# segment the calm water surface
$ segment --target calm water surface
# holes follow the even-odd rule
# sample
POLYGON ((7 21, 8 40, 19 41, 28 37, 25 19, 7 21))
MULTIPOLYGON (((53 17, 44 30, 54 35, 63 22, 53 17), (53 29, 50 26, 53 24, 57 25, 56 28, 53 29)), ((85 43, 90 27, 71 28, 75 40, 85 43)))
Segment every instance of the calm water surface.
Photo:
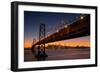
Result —
MULTIPOLYGON (((70 49, 48 49, 47 48, 46 53, 48 56, 49 57, 45 58, 46 62, 48 60, 69 60, 74 59, 72 60, 77 59, 89 59, 90 57, 90 49, 88 48, 77 48, 79 49, 75 48, 74 49, 68 48, 70 49)), ((24 61, 37 61, 37 60, 34 56, 34 55, 30 49, 25 49, 24 52, 24 61)))

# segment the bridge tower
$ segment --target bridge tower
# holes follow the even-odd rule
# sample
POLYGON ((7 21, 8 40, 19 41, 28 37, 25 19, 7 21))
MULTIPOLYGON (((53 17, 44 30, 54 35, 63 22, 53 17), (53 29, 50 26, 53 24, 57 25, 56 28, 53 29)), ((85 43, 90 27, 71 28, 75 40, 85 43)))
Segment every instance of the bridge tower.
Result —
MULTIPOLYGON (((36 57, 40 58, 47 57, 47 55, 45 51, 45 40, 43 40, 43 44, 39 44, 38 48, 38 52, 36 56, 36 57)), ((45 33, 46 35, 45 30, 46 32, 45 25, 45 24, 40 24, 39 29, 39 42, 43 39, 45 38, 45 33)))

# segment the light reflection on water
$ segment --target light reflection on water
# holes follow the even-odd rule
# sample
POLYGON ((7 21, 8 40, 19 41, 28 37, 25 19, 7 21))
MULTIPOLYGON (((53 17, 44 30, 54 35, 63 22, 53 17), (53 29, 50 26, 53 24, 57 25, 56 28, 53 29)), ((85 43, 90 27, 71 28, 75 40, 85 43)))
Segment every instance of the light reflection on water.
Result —
MULTIPOLYGON (((47 48, 46 53, 48 56, 45 60, 64 60, 77 59, 89 59, 90 57, 90 49, 89 48, 85 48, 81 49, 83 48, 77 48, 79 49, 75 48, 74 49, 68 48, 70 49, 48 49, 47 48)), ((29 50, 25 49, 24 52, 24 61, 37 61, 37 59, 36 59, 31 51, 32 50, 29 50)))

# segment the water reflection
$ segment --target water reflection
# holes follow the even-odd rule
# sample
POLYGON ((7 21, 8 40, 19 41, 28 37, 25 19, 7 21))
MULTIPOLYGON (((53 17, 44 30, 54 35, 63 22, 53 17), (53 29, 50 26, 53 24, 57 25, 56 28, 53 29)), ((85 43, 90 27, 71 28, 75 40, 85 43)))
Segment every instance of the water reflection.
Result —
POLYGON ((40 57, 36 58, 32 52, 31 50, 27 49, 24 50, 24 60, 25 62, 32 61, 43 61, 47 60, 45 61, 50 60, 64 60, 77 59, 89 59, 90 57, 90 48, 74 48, 64 49, 60 48, 62 49, 46 49, 46 55, 47 53, 48 57, 40 57))

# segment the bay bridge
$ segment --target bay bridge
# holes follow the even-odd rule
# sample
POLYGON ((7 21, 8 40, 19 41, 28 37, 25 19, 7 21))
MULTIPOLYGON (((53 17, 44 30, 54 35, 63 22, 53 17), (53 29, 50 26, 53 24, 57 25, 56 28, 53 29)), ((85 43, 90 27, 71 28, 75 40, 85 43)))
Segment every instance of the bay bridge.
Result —
POLYGON ((33 44, 32 45, 32 51, 34 51, 34 47, 37 45, 39 45, 38 54, 38 56, 41 57, 41 55, 39 55, 41 53, 43 53, 43 57, 44 55, 47 56, 45 52, 45 44, 48 43, 59 41, 64 40, 71 39, 79 37, 86 36, 90 35, 90 15, 84 15, 82 16, 73 22, 66 25, 66 24, 61 28, 56 31, 53 31, 55 32, 51 34, 46 36, 45 32, 46 34, 45 28, 45 24, 41 24, 40 26, 39 33, 39 41, 38 41, 33 44))

